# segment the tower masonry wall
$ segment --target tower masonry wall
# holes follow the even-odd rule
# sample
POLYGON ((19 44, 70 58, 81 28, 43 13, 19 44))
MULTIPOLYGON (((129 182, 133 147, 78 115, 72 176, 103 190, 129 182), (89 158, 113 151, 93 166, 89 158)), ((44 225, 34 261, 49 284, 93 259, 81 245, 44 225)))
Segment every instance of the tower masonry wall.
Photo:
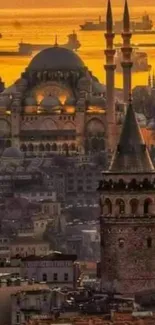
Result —
POLYGON ((101 225, 101 250, 102 278, 102 287, 105 288, 109 287, 126 294, 133 294, 138 291, 145 290, 154 289, 155 287, 155 217, 145 218, 141 219, 140 217, 127 217, 101 217, 100 223, 101 225))

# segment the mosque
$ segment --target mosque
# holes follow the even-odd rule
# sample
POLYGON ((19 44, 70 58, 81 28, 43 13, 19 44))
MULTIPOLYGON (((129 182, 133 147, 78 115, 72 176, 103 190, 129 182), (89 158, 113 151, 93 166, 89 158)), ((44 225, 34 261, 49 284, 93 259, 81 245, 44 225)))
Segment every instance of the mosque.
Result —
MULTIPOLYGON (((114 39, 113 20, 110 0, 108 2, 106 21, 106 47, 105 51, 106 63, 104 67, 106 71, 106 89, 89 70, 79 56, 72 51, 58 46, 46 49, 37 54, 32 60, 19 79, 11 86, 5 89, 0 95, 0 145, 1 153, 9 157, 20 151, 24 152, 25 156, 41 155, 48 156, 53 152, 74 154, 78 153, 83 154, 107 149, 113 151, 118 136, 120 132, 120 124, 118 124, 119 109, 116 109, 115 79, 115 50, 113 45, 114 39)), ((127 3, 125 3, 124 11, 122 39, 123 39, 122 54, 123 86, 123 105, 127 103, 131 89, 131 73, 132 63, 131 58, 132 48, 130 44, 131 35, 129 14, 127 3)))
POLYGON ((105 130, 106 126, 105 111, 106 104, 105 97, 105 89, 86 67, 81 59, 73 51, 57 46, 45 49, 34 57, 20 78, 13 85, 2 92, 0 98, 0 124, 1 136, 3 140, 2 146, 4 149, 11 146, 16 147, 27 154, 33 154, 41 153, 48 154, 56 151, 61 153, 72 152, 77 152, 82 153, 86 151, 105 150, 105 130))
MULTIPOLYGON (((88 69, 78 55, 70 50, 64 48, 60 48, 57 44, 52 48, 48 48, 42 51, 35 56, 20 77, 14 84, 3 91, 0 96, 0 131, 1 137, 0 142, 1 152, 5 151, 6 156, 13 155, 8 148, 13 147, 20 149, 27 155, 33 155, 41 154, 48 155, 52 152, 68 153, 83 153, 106 150, 105 148, 112 150, 114 146, 117 133, 116 120, 114 81, 115 70, 113 41, 114 37, 111 5, 109 1, 107 13, 107 30, 105 35, 106 39, 107 47, 105 51, 106 61, 106 96, 105 93, 105 88, 93 75, 88 69)), ((123 42, 122 52, 123 56, 122 62, 124 85, 124 102, 128 102, 128 97, 131 90, 131 66, 132 68, 131 55, 132 49, 130 45, 131 32, 129 26, 129 18, 127 6, 124 10, 124 30, 122 34, 123 42)))

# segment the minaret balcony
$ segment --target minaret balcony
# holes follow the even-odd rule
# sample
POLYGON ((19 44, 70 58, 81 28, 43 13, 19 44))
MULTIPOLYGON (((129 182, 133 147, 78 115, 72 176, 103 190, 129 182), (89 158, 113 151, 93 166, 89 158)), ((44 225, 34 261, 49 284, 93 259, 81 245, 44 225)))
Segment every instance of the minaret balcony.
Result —
POLYGON ((122 47, 121 50, 122 54, 125 55, 131 55, 132 51, 132 47, 128 46, 126 47, 122 47))
POLYGON ((127 31, 123 31, 121 35, 123 39, 125 38, 130 39, 132 37, 132 33, 133 32, 129 31, 125 30, 127 31))
POLYGON ((113 32, 106 32, 104 35, 107 41, 108 40, 113 40, 115 36, 115 33, 113 32))
POLYGON ((104 52, 106 57, 112 57, 113 58, 116 52, 116 50, 111 48, 107 48, 107 50, 106 48, 104 52))

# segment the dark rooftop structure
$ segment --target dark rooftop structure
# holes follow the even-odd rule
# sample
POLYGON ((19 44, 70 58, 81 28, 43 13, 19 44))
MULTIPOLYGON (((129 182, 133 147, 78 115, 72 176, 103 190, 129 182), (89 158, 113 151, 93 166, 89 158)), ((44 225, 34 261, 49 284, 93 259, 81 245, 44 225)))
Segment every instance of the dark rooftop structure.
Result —
POLYGON ((128 106, 124 124, 122 130, 119 142, 112 160, 109 171, 112 172, 120 172, 135 173, 133 172, 144 173, 153 172, 154 168, 148 151, 146 145, 144 141, 138 124, 136 118, 134 110, 131 101, 128 106))
POLYGON ((74 254, 64 254, 56 252, 52 253, 48 255, 40 256, 33 255, 23 258, 22 257, 22 261, 41 261, 58 260, 62 261, 67 260, 75 261, 77 260, 77 256, 74 254))
POLYGON ((83 62, 78 55, 77 55, 72 51, 65 48, 61 48, 57 46, 49 48, 48 48, 40 52, 33 58, 28 67, 28 70, 35 71, 56 70, 78 70, 84 68, 84 64, 83 62))

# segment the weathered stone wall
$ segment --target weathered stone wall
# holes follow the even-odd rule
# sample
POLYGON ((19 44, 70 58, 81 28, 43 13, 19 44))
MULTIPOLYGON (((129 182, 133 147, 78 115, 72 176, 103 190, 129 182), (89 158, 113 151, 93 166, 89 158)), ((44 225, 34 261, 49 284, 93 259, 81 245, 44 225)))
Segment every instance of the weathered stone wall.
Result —
POLYGON ((101 229, 101 252, 102 274, 102 287, 114 289, 126 293, 134 293, 146 289, 151 289, 155 288, 155 217, 136 217, 132 216, 128 217, 100 217, 101 229))

